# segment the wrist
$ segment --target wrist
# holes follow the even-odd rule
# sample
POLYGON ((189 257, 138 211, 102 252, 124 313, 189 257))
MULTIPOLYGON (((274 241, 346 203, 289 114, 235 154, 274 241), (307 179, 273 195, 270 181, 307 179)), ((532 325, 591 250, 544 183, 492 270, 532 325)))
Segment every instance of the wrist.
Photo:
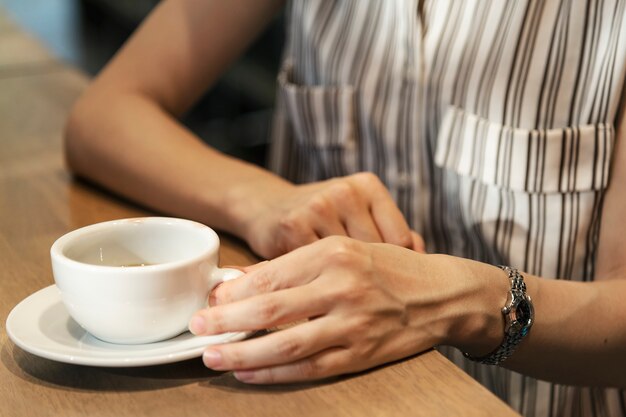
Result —
POLYGON ((288 189, 294 186, 285 180, 270 173, 263 172, 262 177, 253 180, 240 182, 237 186, 231 188, 225 193, 223 205, 227 220, 229 232, 249 242, 251 238, 251 234, 255 232, 255 224, 264 217, 264 213, 271 212, 278 195, 285 195, 291 191, 288 189))
POLYGON ((481 357, 492 352, 502 343, 504 336, 504 320, 501 310, 506 301, 510 286, 509 282, 501 269, 495 266, 460 258, 455 258, 457 278, 462 279, 467 287, 464 296, 460 301, 457 313, 449 323, 446 344, 453 346, 474 357, 481 357))
POLYGON ((517 269, 506 266, 499 266, 506 274, 511 286, 510 291, 508 292, 506 304, 501 309, 505 322, 504 334, 502 343, 495 349, 488 354, 479 356, 475 356, 469 353, 463 352, 467 358, 484 364, 494 365, 498 365, 509 358, 515 351, 520 343, 528 334, 534 322, 534 310, 532 300, 527 293, 527 289, 524 277, 517 269))

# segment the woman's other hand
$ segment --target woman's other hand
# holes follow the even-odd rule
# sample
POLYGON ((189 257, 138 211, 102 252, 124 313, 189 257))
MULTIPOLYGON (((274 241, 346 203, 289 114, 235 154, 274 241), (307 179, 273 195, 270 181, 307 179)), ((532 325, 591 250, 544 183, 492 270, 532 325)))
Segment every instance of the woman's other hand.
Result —
POLYGON ((304 185, 295 185, 285 182, 251 184, 241 189, 252 196, 247 201, 240 190, 237 200, 240 208, 237 216, 241 224, 239 235, 244 237, 254 251, 263 257, 270 259, 323 238, 331 236, 347 236, 366 242, 379 242, 388 243, 412 249, 419 252, 424 252, 424 242, 421 236, 411 230, 402 214, 388 191, 376 175, 367 172, 352 175, 304 185))

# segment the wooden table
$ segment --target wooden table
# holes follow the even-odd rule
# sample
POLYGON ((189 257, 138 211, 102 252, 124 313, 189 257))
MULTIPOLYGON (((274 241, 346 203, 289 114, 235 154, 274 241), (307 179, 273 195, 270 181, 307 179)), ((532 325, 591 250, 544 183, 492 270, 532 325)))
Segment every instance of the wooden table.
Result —
MULTIPOLYGON (((0 10, 0 355, 0 416, 42 416, 51 415, 74 416, 187 416, 204 415, 227 416, 294 416, 323 415, 352 416, 372 415, 451 416, 507 416, 516 414, 502 402, 439 354, 434 351, 364 373, 321 383, 278 386, 250 386, 237 382, 230 373, 217 373, 204 368, 199 358, 168 365, 136 368, 101 368, 58 363, 29 354, 14 345, 6 336, 5 321, 10 311, 18 302, 37 290, 53 283, 48 251, 55 239, 70 230, 92 223, 113 219, 154 214, 94 187, 73 179, 64 167, 61 148, 63 125, 69 109, 89 81, 85 76, 50 57, 40 45, 17 28, 0 10)), ((222 235, 221 260, 228 264, 249 264, 257 260, 238 240, 222 235)))

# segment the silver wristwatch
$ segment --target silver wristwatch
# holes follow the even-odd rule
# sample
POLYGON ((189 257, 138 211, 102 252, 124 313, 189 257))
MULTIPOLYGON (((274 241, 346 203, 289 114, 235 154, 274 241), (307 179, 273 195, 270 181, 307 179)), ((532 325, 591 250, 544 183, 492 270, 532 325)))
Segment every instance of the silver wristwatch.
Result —
POLYGON ((523 280, 523 276, 516 269, 505 266, 499 266, 507 273, 511 283, 511 289, 508 294, 506 304, 501 310, 505 320, 504 337, 503 341, 499 347, 488 355, 481 357, 473 357, 464 352, 465 357, 471 360, 490 365, 498 365, 512 355, 519 344, 529 332, 534 320, 534 310, 531 298, 526 293, 526 286, 523 280))

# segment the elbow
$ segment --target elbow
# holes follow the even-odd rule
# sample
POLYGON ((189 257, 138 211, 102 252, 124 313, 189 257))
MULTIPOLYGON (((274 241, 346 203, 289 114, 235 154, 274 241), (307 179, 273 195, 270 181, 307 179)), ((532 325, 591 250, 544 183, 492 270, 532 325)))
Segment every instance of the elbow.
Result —
POLYGON ((84 123, 82 106, 84 106, 82 96, 74 105, 70 112, 66 121, 63 140, 63 147, 65 163, 69 171, 80 176, 80 167, 81 149, 83 146, 82 142, 86 140, 84 136, 84 129, 82 125, 84 123))
POLYGON ((78 176, 84 176, 89 177, 89 167, 91 164, 93 156, 93 145, 91 142, 96 139, 93 135, 94 129, 96 122, 93 118, 93 114, 91 100, 87 92, 75 103, 70 112, 66 121, 63 138, 63 151, 66 166, 71 173, 78 176))

